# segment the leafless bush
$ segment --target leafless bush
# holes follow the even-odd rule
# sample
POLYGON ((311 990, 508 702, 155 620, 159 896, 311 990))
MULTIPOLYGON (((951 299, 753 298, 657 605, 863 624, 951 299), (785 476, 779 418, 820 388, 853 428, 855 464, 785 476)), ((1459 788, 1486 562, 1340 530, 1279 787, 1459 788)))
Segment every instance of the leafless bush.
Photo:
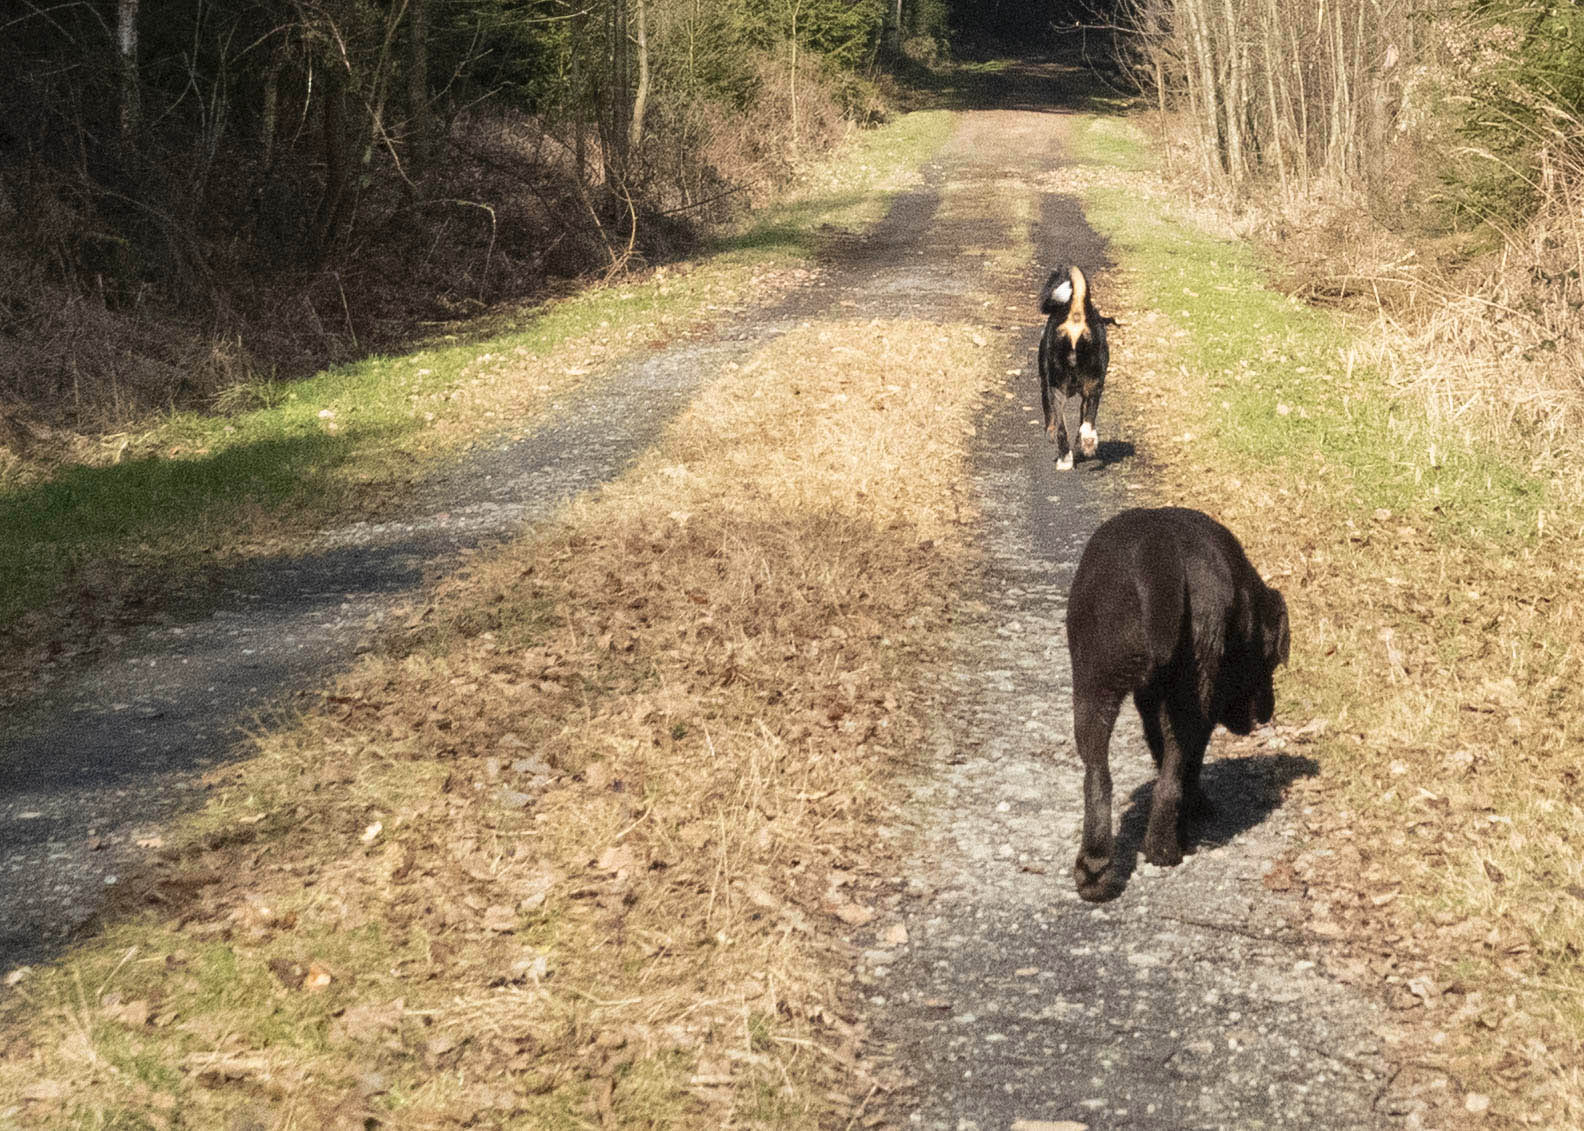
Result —
POLYGON ((1134 31, 1134 73, 1157 96, 1163 109, 1182 108, 1192 128, 1194 161, 1205 178, 1237 189, 1255 178, 1271 178, 1283 185, 1380 186, 1386 175, 1393 130, 1402 108, 1408 74, 1420 48, 1411 0, 1349 0, 1320 5, 1308 0, 1128 0, 1127 19, 1134 31))
POLYGON ((1535 178, 1539 207, 1525 224, 1503 231, 1499 250, 1440 278, 1422 319, 1412 325, 1419 364, 1399 367, 1403 382, 1419 390, 1448 417, 1506 433, 1515 430, 1532 436, 1544 451, 1577 451, 1573 438, 1584 425, 1584 209, 1584 122, 1558 108, 1550 117, 1553 137, 1541 150, 1535 178))

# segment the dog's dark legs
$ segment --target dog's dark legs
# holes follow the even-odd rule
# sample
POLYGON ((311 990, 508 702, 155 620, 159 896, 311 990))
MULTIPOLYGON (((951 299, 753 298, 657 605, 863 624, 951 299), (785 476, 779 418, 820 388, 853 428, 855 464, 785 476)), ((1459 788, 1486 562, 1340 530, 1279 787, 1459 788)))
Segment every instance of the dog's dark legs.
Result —
POLYGON ((1112 825, 1112 784, 1109 769, 1109 743, 1120 706, 1120 696, 1074 687, 1074 722, 1077 747, 1085 768, 1084 791, 1084 815, 1081 849, 1074 867, 1074 876, 1079 894, 1086 901, 1100 901, 1109 895, 1114 847, 1112 825))
POLYGON ((1176 866, 1182 859, 1181 821, 1185 781, 1189 767, 1193 766, 1194 787, 1197 791, 1198 768, 1202 762, 1209 729, 1203 722, 1203 712, 1191 693, 1172 687, 1166 693, 1156 714, 1161 732, 1162 752, 1143 849, 1146 861, 1159 866, 1176 866))
POLYGON ((1082 393, 1079 433, 1079 451, 1084 458, 1093 458, 1098 452, 1098 435, 1096 425, 1098 410, 1102 389, 1100 384, 1086 384, 1082 393))
POLYGON ((1057 422, 1059 418, 1055 407, 1060 402, 1054 401, 1054 395, 1049 383, 1042 374, 1040 382, 1044 420, 1044 426, 1047 436, 1054 436, 1057 422))
POLYGON ((1161 767, 1164 755, 1165 745, 1162 714, 1163 696, 1158 688, 1147 686, 1134 691, 1134 701, 1140 717, 1147 745, 1157 770, 1161 767))
POLYGON ((1216 814, 1216 808, 1204 792, 1200 780, 1207 743, 1197 745, 1197 754, 1190 751, 1185 752, 1183 771, 1183 787, 1182 812, 1185 819, 1202 820, 1212 819, 1216 814))

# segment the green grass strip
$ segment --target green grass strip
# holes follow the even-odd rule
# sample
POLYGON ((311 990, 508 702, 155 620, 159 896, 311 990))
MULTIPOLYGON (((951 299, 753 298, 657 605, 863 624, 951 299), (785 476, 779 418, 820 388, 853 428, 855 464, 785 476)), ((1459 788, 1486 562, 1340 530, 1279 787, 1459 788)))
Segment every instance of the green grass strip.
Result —
MULTIPOLYGON (((1384 507, 1399 513, 1420 512, 1453 532, 1485 538, 1529 538, 1547 493, 1543 482, 1514 465, 1498 447, 1436 427, 1421 405, 1395 394, 1377 369, 1357 361, 1358 333, 1343 316, 1303 305, 1271 288, 1269 267, 1253 247, 1209 234, 1155 199, 1114 187, 1094 187, 1083 194, 1089 220, 1111 240, 1110 253, 1126 272, 1141 305, 1166 314, 1186 334, 1177 353, 1180 362, 1205 379, 1209 398, 1197 426, 1221 457, 1243 467, 1280 468, 1321 493, 1342 513, 1384 507)), ((1077 133, 1079 155, 1085 162, 1145 170, 1151 162, 1143 135, 1104 118, 1088 120, 1077 133)))
POLYGON ((67 464, 46 475, 0 482, 0 629, 54 598, 74 571, 97 563, 178 576, 230 555, 238 543, 265 530, 282 534, 307 531, 375 502, 406 479, 454 454, 471 440, 502 429, 499 419, 461 416, 438 397, 462 384, 482 354, 546 357, 570 342, 700 313, 724 292, 746 292, 754 271, 812 259, 829 229, 861 227, 879 218, 916 168, 939 148, 955 122, 954 114, 936 111, 904 115, 885 128, 860 133, 805 179, 802 187, 718 246, 712 258, 665 279, 600 286, 522 313, 489 316, 400 356, 372 356, 298 381, 251 384, 227 391, 221 412, 178 412, 147 424, 115 462, 67 464), (460 425, 442 432, 430 427, 432 413, 460 425))

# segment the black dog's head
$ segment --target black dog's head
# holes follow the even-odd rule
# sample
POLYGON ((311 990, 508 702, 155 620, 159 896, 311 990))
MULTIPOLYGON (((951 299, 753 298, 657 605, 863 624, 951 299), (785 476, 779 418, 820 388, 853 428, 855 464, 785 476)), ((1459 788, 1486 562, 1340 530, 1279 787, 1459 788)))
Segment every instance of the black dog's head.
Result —
POLYGON ((1067 364, 1076 367, 1078 352, 1082 345, 1092 340, 1095 328, 1100 321, 1089 294, 1088 281, 1082 269, 1076 266, 1063 266, 1052 272, 1041 293, 1040 310, 1057 323, 1055 335, 1067 364))
POLYGON ((1288 661, 1290 648, 1290 628, 1285 600, 1278 590, 1262 587, 1245 613, 1242 624, 1243 648, 1228 648, 1226 662, 1231 670, 1225 671, 1228 692, 1219 721, 1234 734, 1247 735, 1256 726, 1270 721, 1274 714, 1273 674, 1276 667, 1288 661))

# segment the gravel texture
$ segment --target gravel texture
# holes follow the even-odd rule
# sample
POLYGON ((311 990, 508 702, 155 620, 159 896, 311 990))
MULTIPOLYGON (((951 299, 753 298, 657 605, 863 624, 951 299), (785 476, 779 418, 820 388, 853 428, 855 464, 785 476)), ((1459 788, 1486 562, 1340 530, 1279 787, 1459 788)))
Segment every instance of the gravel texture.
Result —
POLYGON ((159 824, 200 799, 203 772, 244 750, 246 734, 316 699, 323 682, 364 650, 394 610, 422 594, 426 581, 455 568, 470 554, 551 516, 571 498, 612 479, 660 435, 697 387, 720 367, 793 327, 825 289, 818 277, 785 302, 711 340, 682 344, 596 375, 575 394, 555 404, 545 424, 527 436, 473 452, 461 466, 420 488, 404 518, 350 525, 322 533, 301 553, 260 562, 225 579, 216 598, 137 634, 118 654, 70 676, 0 724, 0 970, 46 959, 76 930, 91 922, 107 887, 157 843, 159 824))

